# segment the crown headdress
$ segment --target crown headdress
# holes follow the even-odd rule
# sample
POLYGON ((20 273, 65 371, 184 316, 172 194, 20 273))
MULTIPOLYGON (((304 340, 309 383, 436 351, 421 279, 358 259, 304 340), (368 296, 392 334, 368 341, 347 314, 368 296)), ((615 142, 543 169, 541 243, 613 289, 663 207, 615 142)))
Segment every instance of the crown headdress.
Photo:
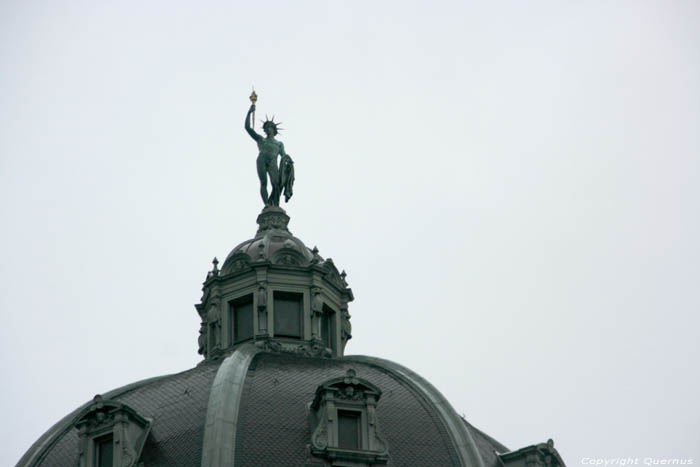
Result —
POLYGON ((262 122, 262 126, 263 130, 267 127, 272 127, 274 130, 276 134, 283 129, 278 125, 281 125, 281 122, 275 122, 274 120, 275 116, 273 115, 272 119, 269 119, 266 114, 266 120, 262 122))

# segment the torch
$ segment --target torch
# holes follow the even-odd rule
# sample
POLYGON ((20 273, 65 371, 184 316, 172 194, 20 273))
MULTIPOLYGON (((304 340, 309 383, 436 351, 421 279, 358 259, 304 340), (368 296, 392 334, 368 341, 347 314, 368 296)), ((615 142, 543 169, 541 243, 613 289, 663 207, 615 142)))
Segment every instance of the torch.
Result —
MULTIPOLYGON (((251 96, 250 94, 250 101, 251 101, 253 105, 255 105, 257 100, 257 95, 254 90, 254 86, 253 89, 251 96)), ((251 127, 254 128, 255 118, 255 112, 254 110, 251 116, 251 127)))

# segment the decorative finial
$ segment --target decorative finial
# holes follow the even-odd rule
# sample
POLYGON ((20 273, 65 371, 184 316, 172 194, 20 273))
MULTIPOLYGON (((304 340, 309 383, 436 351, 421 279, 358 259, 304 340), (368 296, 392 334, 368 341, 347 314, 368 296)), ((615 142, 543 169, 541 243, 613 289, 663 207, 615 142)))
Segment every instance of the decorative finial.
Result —
POLYGON ((344 383, 350 385, 348 384, 352 384, 357 385, 359 382, 356 377, 357 372, 353 369, 352 368, 348 369, 344 378, 344 383))
POLYGON ((212 262, 213 263, 213 267, 212 271, 213 275, 218 275, 219 271, 218 266, 219 262, 217 258, 215 256, 212 262))

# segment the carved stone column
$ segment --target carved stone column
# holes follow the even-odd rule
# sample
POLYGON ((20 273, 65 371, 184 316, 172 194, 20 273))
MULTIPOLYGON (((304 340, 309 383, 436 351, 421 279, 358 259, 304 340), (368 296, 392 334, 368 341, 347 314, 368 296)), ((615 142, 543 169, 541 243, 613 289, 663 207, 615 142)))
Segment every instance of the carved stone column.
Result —
POLYGON ((212 303, 207 313, 208 333, 208 349, 209 354, 214 353, 221 349, 221 319, 219 307, 217 303, 212 303))
POLYGON ((311 297, 311 320, 312 340, 321 340, 321 333, 320 328, 321 322, 321 318, 323 311, 323 301, 321 297, 321 288, 316 286, 311 288, 312 299, 311 297))
POLYGON ((341 335, 341 342, 342 352, 344 355, 346 343, 352 338, 352 327, 350 321, 351 315, 349 314, 347 302, 344 301, 341 307, 340 313, 341 317, 341 327, 340 331, 341 335))
POLYGON ((267 284, 264 282, 258 282, 258 289, 256 295, 258 318, 258 331, 257 335, 262 335, 267 336, 268 334, 267 321, 268 323, 267 296, 267 284))
POLYGON ((201 321, 198 338, 198 353, 202 355, 205 359, 207 356, 207 349, 206 326, 206 321, 201 321))

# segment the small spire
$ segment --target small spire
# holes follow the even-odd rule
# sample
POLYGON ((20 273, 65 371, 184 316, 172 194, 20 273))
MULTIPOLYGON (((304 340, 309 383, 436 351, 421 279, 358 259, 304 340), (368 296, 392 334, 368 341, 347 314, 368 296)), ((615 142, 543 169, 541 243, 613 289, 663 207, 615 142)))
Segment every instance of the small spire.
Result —
POLYGON ((215 256, 214 259, 212 261, 213 265, 212 274, 214 275, 218 275, 219 271, 218 266, 219 262, 217 258, 215 256))

